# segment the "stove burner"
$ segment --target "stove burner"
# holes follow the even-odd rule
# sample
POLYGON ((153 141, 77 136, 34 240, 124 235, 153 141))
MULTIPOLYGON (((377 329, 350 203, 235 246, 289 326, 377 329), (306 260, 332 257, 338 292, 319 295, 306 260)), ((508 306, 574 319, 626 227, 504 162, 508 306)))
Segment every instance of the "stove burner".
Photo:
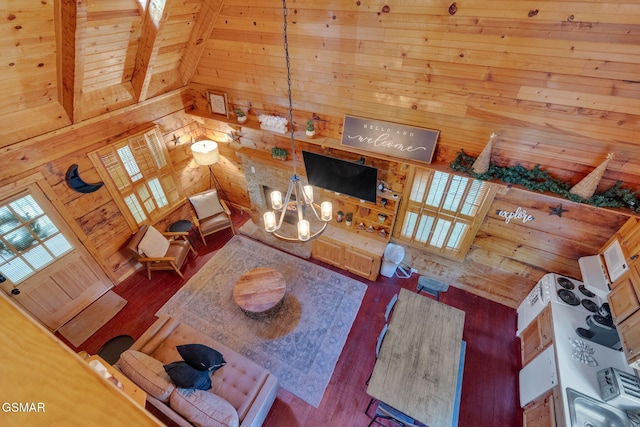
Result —
POLYGON ((588 289, 583 285, 579 285, 578 289, 583 295, 587 297, 592 298, 596 296, 593 292, 588 289))
POLYGON ((558 285, 565 289, 570 290, 575 288, 575 287, 574 283, 570 280, 566 278, 562 277, 558 277, 557 280, 558 285))
POLYGON ((580 300, 572 291, 565 289, 560 289, 556 292, 562 301, 569 305, 575 306, 580 305, 580 300))
POLYGON ((591 300, 585 299, 584 298, 581 302, 582 306, 589 311, 595 313, 598 311, 598 306, 596 303, 591 300))

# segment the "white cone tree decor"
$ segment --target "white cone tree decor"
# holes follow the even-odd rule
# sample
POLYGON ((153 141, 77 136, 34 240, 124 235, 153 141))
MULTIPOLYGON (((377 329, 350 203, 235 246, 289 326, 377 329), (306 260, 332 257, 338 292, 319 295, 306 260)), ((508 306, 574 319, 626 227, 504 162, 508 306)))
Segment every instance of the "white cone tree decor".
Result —
POLYGON ((595 192, 598 186, 610 160, 614 159, 614 153, 608 153, 606 159, 595 169, 574 186, 568 191, 571 193, 579 196, 585 199, 591 198, 595 192))
POLYGON ((482 174, 488 171, 489 166, 491 158, 492 146, 493 141, 497 135, 494 133, 492 133, 487 144, 483 150, 473 163, 472 171, 477 174, 482 174))

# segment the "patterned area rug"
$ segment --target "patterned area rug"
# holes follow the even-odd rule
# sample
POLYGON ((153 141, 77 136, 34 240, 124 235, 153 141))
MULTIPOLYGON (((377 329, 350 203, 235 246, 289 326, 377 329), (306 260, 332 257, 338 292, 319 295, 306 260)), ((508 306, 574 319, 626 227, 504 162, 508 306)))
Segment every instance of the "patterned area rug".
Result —
MULTIPOLYGON (((303 258, 310 258, 312 249, 312 242, 297 243, 288 242, 278 239, 265 231, 250 220, 248 220, 238 229, 239 233, 250 237, 255 240, 265 243, 270 246, 280 249, 284 251, 303 258)), ((288 230, 288 235, 296 235, 297 231, 293 225, 285 223, 282 223, 282 230, 288 230)))
POLYGON ((210 336, 268 369, 279 378, 281 386, 315 407, 319 405, 366 291, 365 284, 237 234, 161 308, 157 314, 168 314, 210 336), (257 267, 270 267, 280 272, 286 280, 287 288, 284 304, 278 313, 265 320, 255 320, 248 317, 236 306, 232 294, 233 286, 242 274, 257 267))

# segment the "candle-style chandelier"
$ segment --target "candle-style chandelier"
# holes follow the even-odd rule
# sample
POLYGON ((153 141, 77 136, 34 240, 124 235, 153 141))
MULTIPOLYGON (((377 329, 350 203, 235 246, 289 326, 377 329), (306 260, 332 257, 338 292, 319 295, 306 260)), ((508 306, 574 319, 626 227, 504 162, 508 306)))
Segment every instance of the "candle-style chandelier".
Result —
POLYGON ((332 202, 324 201, 319 205, 313 201, 313 187, 309 185, 303 185, 297 173, 296 164, 295 138, 294 133, 290 62, 288 47, 287 30, 287 12, 286 0, 282 0, 284 21, 283 32, 284 45, 287 73, 287 81, 288 93, 290 134, 293 165, 293 175, 290 180, 287 192, 284 200, 280 191, 271 192, 271 203, 273 211, 268 211, 263 214, 264 226, 266 231, 283 240, 294 242, 304 242, 318 237, 326 228, 328 223, 332 218, 332 202), (281 228, 287 211, 295 212, 297 219, 297 236, 288 236, 281 228), (312 224, 304 217, 308 207, 320 224, 318 229, 312 232, 312 224), (276 221, 276 215, 279 210, 279 220, 276 221))

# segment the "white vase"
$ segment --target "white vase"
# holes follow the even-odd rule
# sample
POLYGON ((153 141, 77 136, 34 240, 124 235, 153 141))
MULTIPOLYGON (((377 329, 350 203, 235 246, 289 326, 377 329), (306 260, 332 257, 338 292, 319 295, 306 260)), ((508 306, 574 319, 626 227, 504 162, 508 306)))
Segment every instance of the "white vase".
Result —
POLYGON ((311 137, 313 137, 315 134, 315 130, 313 131, 306 130, 306 136, 311 137))
POLYGON ((247 121, 247 117, 245 116, 239 116, 238 115, 237 120, 239 123, 243 123, 247 121))

